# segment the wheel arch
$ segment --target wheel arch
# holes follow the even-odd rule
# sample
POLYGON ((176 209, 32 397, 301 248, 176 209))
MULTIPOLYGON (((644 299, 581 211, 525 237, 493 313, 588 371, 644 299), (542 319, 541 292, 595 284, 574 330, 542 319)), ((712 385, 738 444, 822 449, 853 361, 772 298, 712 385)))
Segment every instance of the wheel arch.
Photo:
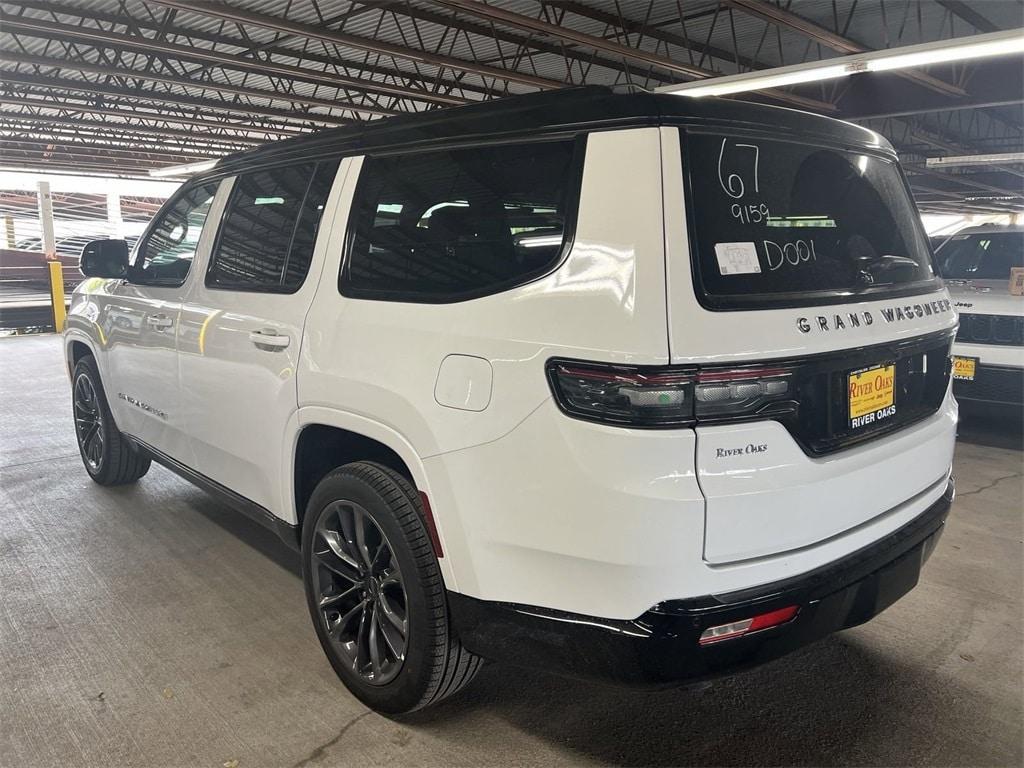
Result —
MULTIPOLYGON (((301 529, 306 504, 318 481, 333 468, 355 461, 374 461, 390 468, 409 479, 416 490, 426 496, 429 509, 424 510, 436 534, 441 552, 448 554, 450 539, 446 538, 445 523, 438 514, 424 464, 410 441, 395 429, 363 416, 321 406, 304 406, 299 409, 290 423, 291 440, 287 441, 283 458, 286 482, 284 503, 291 512, 293 524, 301 529)), ((440 569, 447 588, 457 589, 451 558, 443 555, 439 557, 440 569)), ((457 520, 448 520, 448 536, 460 537, 460 527, 457 520)))
POLYGON ((417 490, 427 492, 428 488, 425 472, 417 454, 408 441, 394 430, 366 418, 330 409, 317 407, 300 409, 288 461, 291 480, 290 499, 296 524, 301 525, 306 504, 317 482, 333 468, 355 461, 373 461, 388 467, 406 477, 417 490))
POLYGON ((82 357, 90 355, 97 359, 97 365, 99 362, 97 356, 93 347, 88 338, 82 335, 70 332, 66 335, 65 342, 65 356, 69 377, 73 374, 75 366, 82 357))
POLYGON ((358 461, 369 461, 379 463, 399 473, 415 484, 415 480, 406 462, 391 447, 377 440, 347 429, 318 423, 303 425, 298 435, 295 448, 293 489, 297 524, 301 525, 306 505, 316 485, 328 472, 339 466, 358 461))

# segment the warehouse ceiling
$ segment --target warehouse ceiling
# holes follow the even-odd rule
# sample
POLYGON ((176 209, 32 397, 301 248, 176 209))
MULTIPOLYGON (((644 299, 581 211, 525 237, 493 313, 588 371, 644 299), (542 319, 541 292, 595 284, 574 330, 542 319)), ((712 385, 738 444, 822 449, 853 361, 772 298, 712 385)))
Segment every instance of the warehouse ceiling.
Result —
MULTIPOLYGON (((153 168, 215 157, 276 139, 338 125, 572 85, 632 83, 647 88, 1024 26, 1023 0, 541 0, 238 0, 228 3, 169 0, 44 0, 0 3, 0 166, 141 176, 153 168)), ((1024 165, 926 169, 927 157, 1024 151, 1024 63, 1019 55, 916 70, 866 75, 742 96, 857 121, 886 135, 898 147, 922 208, 934 211, 1000 211, 1024 209, 1024 165)))

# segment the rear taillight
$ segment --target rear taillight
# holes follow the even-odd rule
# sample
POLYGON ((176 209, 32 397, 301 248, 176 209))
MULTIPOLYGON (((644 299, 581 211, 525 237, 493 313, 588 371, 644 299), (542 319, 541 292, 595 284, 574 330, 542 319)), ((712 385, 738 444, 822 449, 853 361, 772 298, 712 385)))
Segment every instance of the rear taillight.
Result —
POLYGON ((744 417, 769 412, 788 411, 795 397, 792 367, 779 366, 726 369, 706 369, 698 372, 695 393, 695 412, 697 420, 736 416, 744 417))
POLYGON ((643 368, 562 361, 551 361, 548 365, 548 378, 557 401, 562 409, 570 415, 589 420, 640 426, 672 426, 687 425, 693 423, 693 371, 663 368, 643 368))
POLYGON ((550 360, 547 366, 548 379, 559 406, 569 415, 587 420, 640 427, 666 427, 689 426, 701 421, 718 422, 791 412, 796 409, 796 387, 794 369, 786 366, 725 368, 721 367, 633 367, 564 360, 550 360))

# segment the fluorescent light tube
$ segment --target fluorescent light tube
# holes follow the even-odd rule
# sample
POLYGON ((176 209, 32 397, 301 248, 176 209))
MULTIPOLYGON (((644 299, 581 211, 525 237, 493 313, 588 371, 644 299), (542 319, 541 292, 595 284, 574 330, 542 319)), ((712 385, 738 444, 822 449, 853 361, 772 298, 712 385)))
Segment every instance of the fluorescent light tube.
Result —
POLYGON ((716 96, 822 81, 869 71, 887 71, 1024 52, 1024 30, 1013 30, 971 36, 871 52, 782 67, 665 86, 657 89, 658 92, 679 94, 693 97, 716 96))
POLYGON ((961 156, 954 156, 931 158, 926 158, 926 167, 942 167, 976 165, 1007 164, 1024 162, 1024 152, 1014 153, 984 154, 961 156))
POLYGON ((887 71, 898 69, 918 67, 1024 52, 1024 32, 1019 29, 1003 33, 996 33, 943 41, 943 45, 926 50, 924 46, 911 46, 904 49, 899 48, 877 53, 882 55, 867 61, 868 71, 887 71))
POLYGON ((189 176, 211 169, 216 165, 217 159, 202 161, 198 161, 190 163, 172 166, 168 166, 149 170, 150 177, 166 177, 189 176))
POLYGON ((717 78, 688 85, 685 89, 679 87, 673 91, 692 97, 717 96, 753 90, 767 89, 837 78, 852 74, 844 65, 820 65, 815 67, 790 71, 782 71, 790 68, 781 68, 759 72, 754 77, 736 76, 717 78))

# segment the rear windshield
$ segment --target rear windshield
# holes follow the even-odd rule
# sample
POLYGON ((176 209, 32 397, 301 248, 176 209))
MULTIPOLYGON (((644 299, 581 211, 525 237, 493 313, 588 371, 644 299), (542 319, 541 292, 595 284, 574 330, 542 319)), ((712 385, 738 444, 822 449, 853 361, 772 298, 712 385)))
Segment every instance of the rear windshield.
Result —
POLYGON ((691 132, 683 137, 691 204, 689 219, 696 272, 705 301, 714 308, 790 305, 843 300, 864 294, 904 292, 930 284, 935 279, 929 247, 900 170, 894 162, 876 155, 780 140, 691 132))
POLYGON ((1004 232, 961 235, 955 235, 944 244, 937 254, 937 258, 941 275, 947 279, 983 279, 1008 280, 1012 267, 1024 267, 1024 232, 1004 232))

